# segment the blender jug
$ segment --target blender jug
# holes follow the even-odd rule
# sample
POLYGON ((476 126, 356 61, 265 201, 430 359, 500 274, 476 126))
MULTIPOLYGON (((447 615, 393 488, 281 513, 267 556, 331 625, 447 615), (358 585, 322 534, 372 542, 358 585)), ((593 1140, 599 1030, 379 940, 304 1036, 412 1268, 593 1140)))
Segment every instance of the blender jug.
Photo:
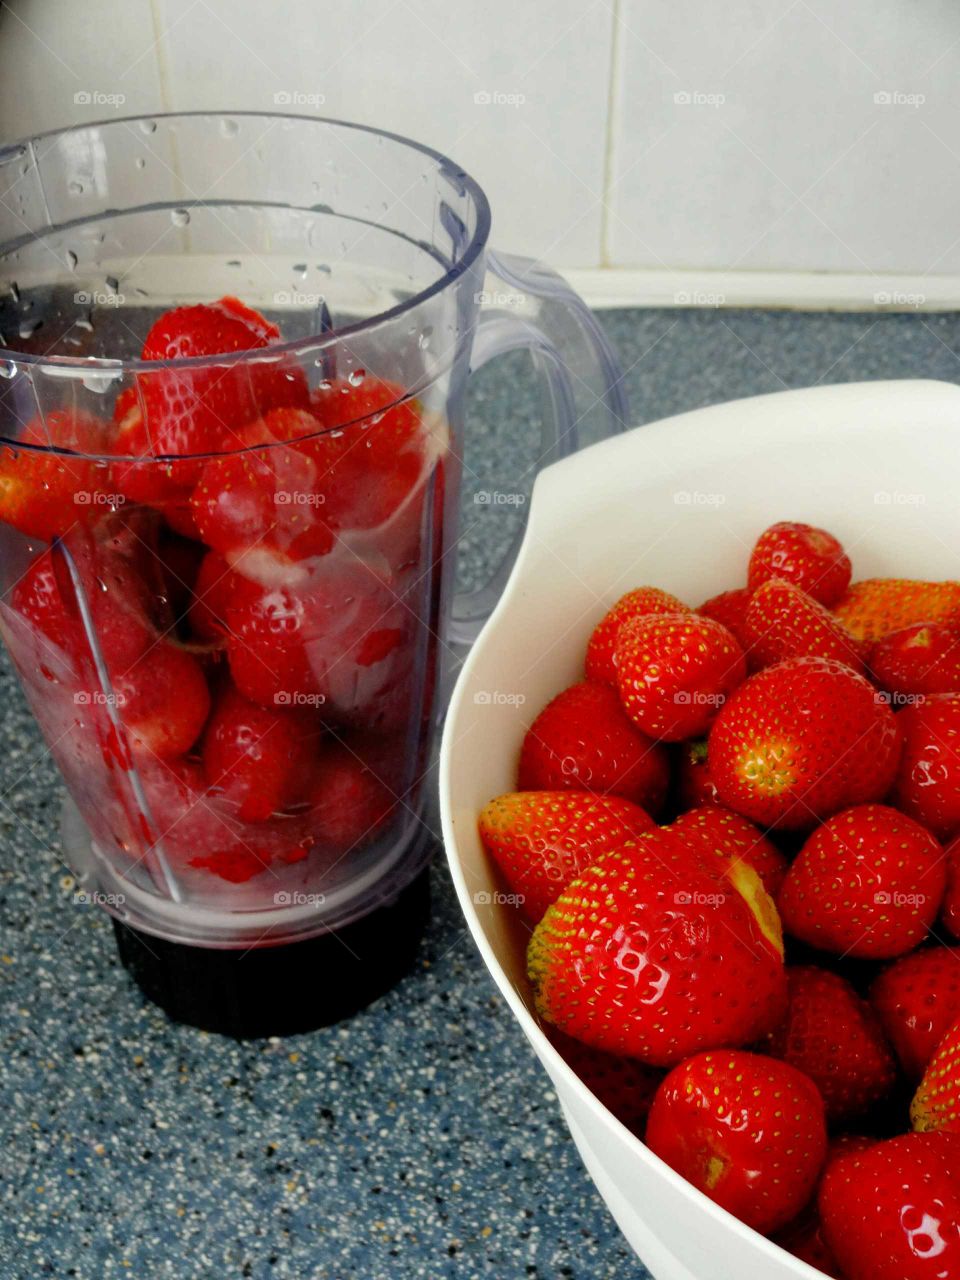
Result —
POLYGON ((477 183, 442 155, 398 137, 335 121, 237 113, 116 120, 37 138, 2 149, 0 352, 0 629, 29 703, 68 789, 63 822, 65 854, 85 893, 112 914, 121 956, 145 993, 179 1020, 240 1036, 300 1031, 351 1013, 389 986, 411 961, 428 913, 425 865, 434 837, 421 811, 439 677, 445 656, 471 641, 499 593, 511 557, 482 590, 452 598, 465 388, 469 371, 506 351, 529 348, 544 391, 542 463, 622 428, 627 414, 614 359, 588 310, 556 275, 531 262, 488 254, 489 207, 477 183))

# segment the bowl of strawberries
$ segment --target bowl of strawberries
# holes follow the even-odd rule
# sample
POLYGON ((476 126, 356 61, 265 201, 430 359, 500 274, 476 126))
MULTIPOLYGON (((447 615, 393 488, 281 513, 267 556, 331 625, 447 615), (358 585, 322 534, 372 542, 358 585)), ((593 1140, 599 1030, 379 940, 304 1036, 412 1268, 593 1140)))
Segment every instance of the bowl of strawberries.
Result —
POLYGON ((960 521, 943 463, 957 452, 960 390, 942 383, 902 382, 815 388, 711 407, 643 427, 546 469, 536 483, 524 545, 500 603, 465 663, 447 717, 441 757, 441 803, 449 861, 465 917, 493 977, 553 1082, 574 1142, 625 1236, 658 1280, 833 1276, 843 1280, 911 1280, 960 1278, 960 521))

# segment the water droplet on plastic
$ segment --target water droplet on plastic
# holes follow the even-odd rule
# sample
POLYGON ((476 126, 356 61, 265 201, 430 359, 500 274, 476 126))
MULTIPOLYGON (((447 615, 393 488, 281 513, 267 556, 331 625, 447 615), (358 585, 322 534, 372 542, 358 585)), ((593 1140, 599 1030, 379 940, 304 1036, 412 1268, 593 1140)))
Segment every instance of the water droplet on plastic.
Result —
POLYGON ((19 338, 26 340, 31 338, 42 325, 42 320, 36 319, 36 320, 22 321, 19 327, 19 338))
POLYGON ((76 268, 78 261, 77 255, 71 250, 67 250, 65 254, 65 259, 69 270, 74 271, 76 268))
POLYGON ((322 263, 317 265, 316 270, 324 274, 329 275, 332 273, 331 268, 328 264, 322 263))
POLYGON ((94 326, 92 320, 89 315, 78 318, 74 323, 76 327, 87 332, 94 332, 94 326))
POLYGON ((21 296, 18 283, 14 281, 9 284, 9 292, 14 303, 19 303, 21 296))
POLYGON ((139 126, 141 132, 147 135, 155 133, 157 126, 155 121, 150 119, 145 119, 140 121, 139 126))
POLYGON ((307 264, 303 263, 298 263, 293 265, 292 269, 294 273, 298 274, 302 277, 306 277, 308 271, 307 264))
POLYGON ((237 122, 231 119, 223 118, 220 123, 220 131, 222 135, 227 138, 236 137, 239 131, 239 126, 237 122))
POLYGON ((171 211, 171 220, 175 226, 186 227, 190 221, 190 216, 189 211, 183 208, 179 208, 171 211))
POLYGON ((15 362, 8 359, 0 359, 0 377, 10 380, 17 375, 18 370, 15 362))
POLYGON ((103 395, 112 389, 117 380, 116 375, 97 373, 86 374, 82 379, 83 387, 94 394, 103 395))
POLYGON ((430 338, 428 333, 421 333, 418 338, 418 345, 419 349, 424 350, 428 349, 430 345, 430 338))
POLYGON ((105 279, 105 283, 108 289, 111 293, 116 294, 119 292, 119 279, 113 276, 107 276, 105 279))
POLYGON ((358 387, 363 383, 365 376, 365 371, 361 369, 350 371, 348 376, 348 380, 351 386, 358 387))
POLYGON ((242 265, 240 259, 232 259, 227 261, 226 266, 233 268, 238 268, 242 265))
POLYGON ((146 165, 146 161, 144 157, 137 157, 135 162, 137 169, 141 170, 145 169, 146 165))
POLYGON ((72 195, 82 195, 84 190, 82 183, 76 180, 73 180, 68 183, 68 192, 72 195))
POLYGON ((330 391, 332 384, 329 379, 322 379, 318 385, 318 389, 322 391, 330 391))

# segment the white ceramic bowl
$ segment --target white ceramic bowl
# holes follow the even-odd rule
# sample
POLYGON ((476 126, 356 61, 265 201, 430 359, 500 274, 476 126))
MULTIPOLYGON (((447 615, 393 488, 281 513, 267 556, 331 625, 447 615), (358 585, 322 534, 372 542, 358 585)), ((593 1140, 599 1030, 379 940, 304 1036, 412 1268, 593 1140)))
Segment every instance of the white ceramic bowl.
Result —
POLYGON ((907 381, 814 388, 729 403, 646 425, 546 469, 536 481, 525 540, 502 598, 463 667, 447 716, 441 752, 441 806, 445 842, 460 904, 484 960, 556 1088, 565 1119, 590 1174, 628 1241, 658 1280, 778 1280, 823 1277, 717 1207, 660 1161, 593 1096, 544 1036, 534 1012, 523 960, 529 931, 513 908, 497 901, 499 884, 476 833, 477 813, 490 797, 514 788, 517 757, 525 728, 550 697, 582 675, 582 656, 590 630, 620 593, 646 583, 666 588, 693 605, 728 587, 743 585, 750 546, 761 530, 778 519, 799 519, 826 527, 841 539, 854 561, 854 576, 957 577, 960 546, 960 388, 946 383, 907 381))

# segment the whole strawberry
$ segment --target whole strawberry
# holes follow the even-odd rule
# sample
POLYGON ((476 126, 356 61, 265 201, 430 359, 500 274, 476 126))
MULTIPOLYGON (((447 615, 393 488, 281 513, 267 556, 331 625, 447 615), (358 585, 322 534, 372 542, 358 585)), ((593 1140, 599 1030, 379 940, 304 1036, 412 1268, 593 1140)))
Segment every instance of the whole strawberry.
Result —
POLYGON ((751 640, 751 653, 755 667, 767 666, 789 658, 811 656, 837 660, 862 674, 864 665, 857 642, 825 607, 797 587, 786 581, 772 579, 759 586, 752 596, 746 612, 745 625, 751 640))
POLYGON ((781 1025, 767 1038, 765 1049, 803 1072, 815 1082, 823 1098, 828 1119, 833 1123, 843 1122, 861 1114, 889 1093, 896 1079, 896 1064, 874 1011, 842 977, 816 966, 794 966, 787 969, 789 1000, 787 1013, 781 1025))
MULTIPOLYGON (((813 1199, 790 1224, 774 1236, 775 1242, 789 1253, 836 1280, 842 1280, 839 1265, 825 1241, 816 1199, 813 1199)), ((875 1143, 875 1139, 853 1134, 843 1134, 833 1140, 829 1145, 822 1177, 833 1163, 844 1155, 866 1150, 875 1143)))
POLYGON ((910 1112, 912 1127, 917 1131, 947 1130, 960 1133, 960 1021, 957 1021, 944 1035, 926 1068, 920 1084, 912 1100, 910 1112))
POLYGON ((616 643, 623 624, 632 619, 652 614, 689 612, 688 607, 676 597, 658 588, 648 586, 635 589, 620 597, 604 616, 593 631, 588 642, 585 663, 585 673, 588 679, 603 681, 615 687, 617 683, 615 656, 616 643))
POLYGON ((918 695, 960 691, 960 628, 942 623, 918 623, 886 635, 873 645, 869 659, 870 669, 877 683, 891 694, 894 706, 908 704, 918 695))
POLYGON ((765 828, 804 829, 846 806, 883 798, 889 788, 899 761, 901 741, 895 716, 867 681, 842 664, 815 657, 790 659, 751 676, 728 700, 717 717, 708 739, 711 776, 721 802, 765 828))
POLYGON ((721 624, 699 615, 675 613, 645 616, 624 624, 619 633, 615 655, 619 693, 626 712, 644 733, 655 739, 674 741, 703 735, 731 691, 742 682, 747 672, 743 652, 731 633, 721 624))
POLYGON ((804 523, 787 521, 774 524, 761 534, 751 553, 748 574, 748 586, 754 592, 761 584, 772 579, 784 580, 799 588, 821 604, 830 607, 842 597, 850 582, 851 564, 839 541, 826 531, 804 523))
POLYGON ((847 1154, 830 1165, 821 1183, 818 1199, 824 1235, 847 1280, 955 1280, 960 1274, 960 1133, 911 1133, 880 1142, 863 1152, 847 1154))
POLYGON ((695 1055, 672 1070, 656 1092, 647 1125, 646 1146, 707 1196, 760 1233, 770 1233, 786 1225, 803 1208, 814 1189, 826 1155, 827 1143, 823 1104, 816 1086, 807 1076, 785 1062, 742 1051, 716 1050, 695 1055))
POLYGON ((908 579, 876 578, 854 583, 833 608, 836 616, 859 641, 875 642, 888 634, 918 623, 938 623, 960 618, 960 582, 928 582, 908 579))
POLYGON ((870 990, 870 999, 880 1018, 885 1032, 895 1051, 905 1074, 910 1080, 918 1080, 926 1068, 939 1042, 953 1023, 960 1018, 960 948, 935 946, 918 950, 895 961, 874 980, 870 990))
POLYGON ((960 830, 960 692, 929 695, 900 711, 897 718, 903 734, 903 749, 890 801, 926 826, 943 840, 960 830))
POLYGON ((536 923, 571 881, 603 853, 621 848, 642 832, 656 827, 653 821, 642 808, 619 796, 600 796, 574 791, 530 791, 504 794, 490 801, 481 812, 478 824, 484 846, 496 862, 508 886, 527 918, 536 923))
POLYGON ((905 954, 924 939, 939 910, 945 887, 945 868, 941 846, 927 830, 902 813, 885 805, 862 805, 837 813, 811 834, 791 866, 777 900, 785 931, 815 947, 837 954, 882 959, 905 954))
POLYGON ((535 930, 528 949, 528 969, 539 1014, 565 1032, 599 1049, 639 1059, 653 1066, 670 1066, 704 1047, 748 1044, 771 1030, 782 1015, 785 997, 782 945, 776 911, 755 870, 741 863, 706 862, 676 833, 660 830, 639 835, 634 844, 601 856, 561 893, 535 930))
POLYGON ((684 812, 669 826, 669 830, 680 835, 708 856, 715 855, 727 860, 745 862, 757 872, 768 894, 775 900, 787 871, 788 863, 783 854, 751 823, 740 815, 717 805, 708 805, 684 812))
POLYGON ((731 632, 745 653, 750 671, 756 669, 751 652, 752 638, 746 627, 746 613, 751 597, 751 591, 745 587, 728 590, 712 597, 699 606, 696 612, 721 623, 731 632))
POLYGON ((522 790, 575 790, 624 796, 651 813, 657 813, 663 801, 669 780, 669 763, 665 749, 640 732, 627 716, 614 689, 596 681, 583 681, 562 691, 538 715, 527 732, 522 745, 518 773, 518 787, 522 790))
POLYGON ((550 1027, 548 1036, 566 1062, 599 1100, 629 1129, 638 1136, 642 1136, 653 1098, 664 1074, 635 1060, 596 1050, 550 1027))

